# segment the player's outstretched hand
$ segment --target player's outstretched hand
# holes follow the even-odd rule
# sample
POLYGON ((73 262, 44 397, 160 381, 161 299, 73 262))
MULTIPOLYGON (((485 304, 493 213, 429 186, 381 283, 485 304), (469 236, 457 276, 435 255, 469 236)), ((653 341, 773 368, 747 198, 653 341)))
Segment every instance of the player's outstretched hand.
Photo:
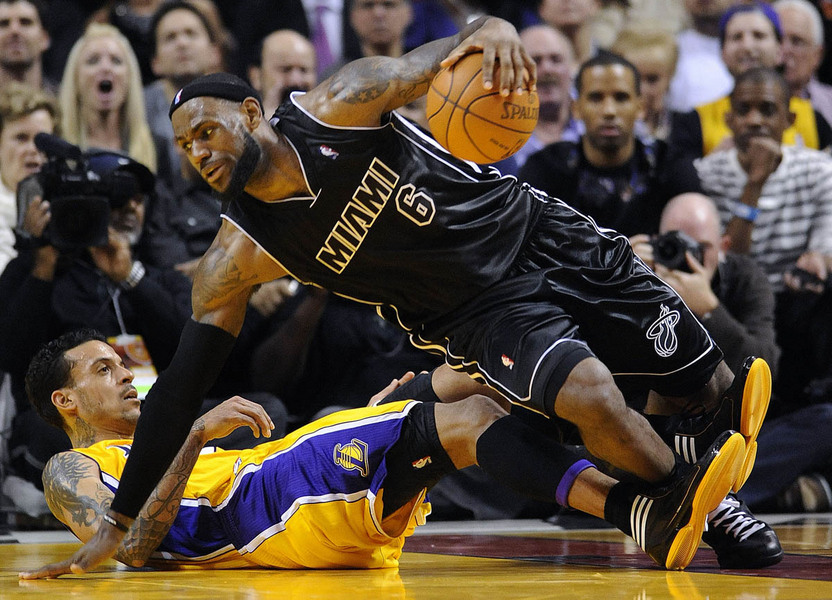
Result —
POLYGON ((102 521, 101 525, 94 536, 69 558, 63 561, 49 564, 33 571, 19 573, 19 579, 28 580, 54 578, 67 574, 82 574, 92 569, 115 554, 124 535, 120 530, 106 522, 102 521))
POLYGON ((226 400, 206 413, 195 421, 192 432, 201 434, 203 443, 212 439, 224 437, 240 427, 249 427, 256 438, 261 436, 270 437, 275 424, 260 404, 238 396, 235 396, 226 400))
POLYGON ((522 93, 536 88, 536 65, 525 49, 514 26, 502 19, 491 17, 478 29, 459 44, 441 63, 441 67, 449 67, 465 55, 482 50, 483 56, 482 70, 483 74, 483 82, 486 89, 498 86, 502 95, 506 96, 513 92, 522 93), (499 81, 493 81, 497 71, 499 75, 499 81))

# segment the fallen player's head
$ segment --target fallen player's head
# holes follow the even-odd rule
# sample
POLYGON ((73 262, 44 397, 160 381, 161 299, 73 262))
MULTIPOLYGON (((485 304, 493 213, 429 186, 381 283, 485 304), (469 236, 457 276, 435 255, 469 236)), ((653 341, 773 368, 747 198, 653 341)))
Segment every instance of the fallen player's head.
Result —
POLYGON ((82 329, 66 333, 41 347, 31 361, 25 379, 26 390, 29 400, 44 420, 72 435, 79 427, 87 427, 91 431, 106 430, 118 435, 131 436, 139 416, 141 406, 136 389, 132 384, 134 374, 124 366, 121 358, 100 333, 91 329, 82 329))

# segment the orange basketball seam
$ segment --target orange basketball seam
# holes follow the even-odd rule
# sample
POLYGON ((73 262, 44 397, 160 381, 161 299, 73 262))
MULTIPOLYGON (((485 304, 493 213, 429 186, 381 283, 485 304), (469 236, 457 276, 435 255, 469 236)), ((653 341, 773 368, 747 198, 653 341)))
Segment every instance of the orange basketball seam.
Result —
MULTIPOLYGON (((460 103, 463 97, 473 82, 481 72, 481 68, 474 72, 464 85, 455 99, 449 99, 452 105, 451 112, 448 118, 448 124, 452 123, 457 109, 462 109, 463 113, 461 118, 461 124, 463 131, 472 143, 473 146, 478 149, 470 138, 470 135, 465 128, 465 115, 468 107, 463 107, 460 103)), ((446 128, 446 142, 445 147, 450 149, 451 145, 450 133, 451 127, 446 128)), ((450 68, 450 77, 451 75, 449 94, 453 87, 454 79, 456 72, 454 68, 450 68)))

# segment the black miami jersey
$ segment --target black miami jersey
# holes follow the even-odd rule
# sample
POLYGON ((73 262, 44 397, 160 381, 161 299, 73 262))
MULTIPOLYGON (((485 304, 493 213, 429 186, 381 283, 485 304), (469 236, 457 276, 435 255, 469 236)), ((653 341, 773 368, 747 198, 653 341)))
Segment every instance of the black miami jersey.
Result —
POLYGON ((303 283, 314 283, 346 297, 381 306, 382 315, 410 330, 438 315, 444 315, 502 278, 514 261, 538 213, 541 200, 524 190, 515 179, 452 157, 431 138, 395 113, 390 113, 380 127, 335 127, 322 123, 292 101, 282 104, 272 120, 272 126, 292 143, 303 170, 309 194, 266 203, 245 195, 229 206, 224 216, 248 234, 290 274, 303 283))
POLYGON ((560 384, 577 362, 593 354, 602 359, 619 381, 634 389, 651 388, 673 396, 688 395, 706 383, 722 354, 676 293, 635 257, 626 237, 601 227, 562 201, 547 197, 513 178, 453 157, 422 131, 393 112, 378 127, 337 127, 322 123, 292 100, 279 107, 271 125, 293 145, 307 183, 309 195, 267 202, 246 195, 231 203, 223 216, 247 234, 291 275, 352 299, 378 305, 381 315, 409 330, 414 346, 443 353, 448 364, 492 385, 512 401, 549 415, 560 384))

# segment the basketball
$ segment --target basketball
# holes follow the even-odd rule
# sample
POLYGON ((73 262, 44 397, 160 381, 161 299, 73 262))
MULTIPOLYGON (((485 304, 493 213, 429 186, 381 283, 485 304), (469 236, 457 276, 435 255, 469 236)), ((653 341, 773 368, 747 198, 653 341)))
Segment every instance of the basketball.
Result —
POLYGON ((466 55, 450 67, 440 70, 434 78, 427 93, 426 114, 431 132, 438 143, 456 157, 483 164, 493 163, 509 157, 519 150, 529 138, 537 123, 539 108, 538 96, 535 92, 513 93, 508 96, 501 96, 497 84, 500 78, 495 76, 495 87, 488 91, 483 87, 482 74, 482 52, 466 55))

